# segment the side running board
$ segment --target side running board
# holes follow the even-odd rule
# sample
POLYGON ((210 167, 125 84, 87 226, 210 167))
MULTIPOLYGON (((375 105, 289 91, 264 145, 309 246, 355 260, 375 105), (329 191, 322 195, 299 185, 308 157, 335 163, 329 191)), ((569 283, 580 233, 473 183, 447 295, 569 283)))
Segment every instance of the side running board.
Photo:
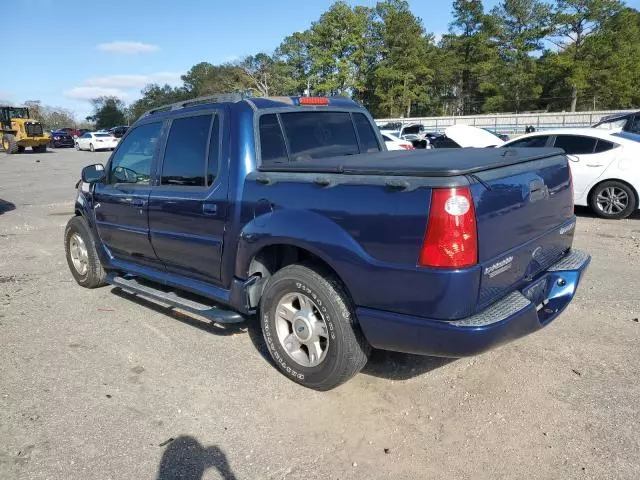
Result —
POLYGON ((125 277, 108 275, 106 281, 126 292, 155 300, 192 313, 200 315, 221 324, 228 324, 241 323, 245 320, 243 316, 236 312, 220 308, 213 304, 206 304, 192 298, 175 290, 169 290, 163 289, 159 286, 155 287, 148 283, 143 283, 133 277, 125 277))

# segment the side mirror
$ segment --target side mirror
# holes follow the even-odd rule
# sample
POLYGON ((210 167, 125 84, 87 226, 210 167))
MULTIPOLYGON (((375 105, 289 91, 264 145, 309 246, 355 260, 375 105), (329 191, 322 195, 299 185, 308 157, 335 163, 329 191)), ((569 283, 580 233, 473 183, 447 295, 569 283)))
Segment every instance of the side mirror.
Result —
POLYGON ((100 182, 106 178, 106 173, 103 164, 95 164, 83 168, 81 174, 82 182, 91 184, 100 182))

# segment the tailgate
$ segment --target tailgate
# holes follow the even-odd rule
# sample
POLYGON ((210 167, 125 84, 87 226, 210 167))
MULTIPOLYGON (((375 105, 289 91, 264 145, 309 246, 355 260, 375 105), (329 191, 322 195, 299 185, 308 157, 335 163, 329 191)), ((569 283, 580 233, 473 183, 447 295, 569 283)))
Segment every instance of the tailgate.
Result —
POLYGON ((472 186, 478 229, 478 255, 482 270, 478 305, 478 309, 482 309, 497 299, 530 282, 540 273, 552 265, 571 247, 575 224, 573 209, 573 199, 568 162, 564 154, 478 173, 476 177, 485 184, 477 183, 472 186))

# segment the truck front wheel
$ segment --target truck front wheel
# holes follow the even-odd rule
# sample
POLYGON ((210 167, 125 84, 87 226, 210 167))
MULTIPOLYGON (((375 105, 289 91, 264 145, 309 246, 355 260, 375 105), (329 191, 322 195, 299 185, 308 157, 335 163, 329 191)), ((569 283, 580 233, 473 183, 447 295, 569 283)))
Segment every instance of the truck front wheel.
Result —
POLYGON ((90 230, 84 218, 80 216, 75 216, 69 220, 66 227, 64 236, 66 257, 68 265, 73 276, 77 283, 86 288, 96 288, 105 285, 105 279, 106 275, 98 257, 90 230))
POLYGON ((15 140, 15 136, 11 134, 6 134, 2 136, 2 146, 4 151, 8 154, 12 154, 17 153, 19 148, 15 140))
POLYGON ((370 348, 357 323, 354 308, 340 281, 334 276, 307 264, 294 264, 279 270, 268 281, 260 303, 261 324, 266 344, 273 359, 285 376, 306 387, 318 390, 329 390, 345 382, 361 370, 367 362, 370 348))

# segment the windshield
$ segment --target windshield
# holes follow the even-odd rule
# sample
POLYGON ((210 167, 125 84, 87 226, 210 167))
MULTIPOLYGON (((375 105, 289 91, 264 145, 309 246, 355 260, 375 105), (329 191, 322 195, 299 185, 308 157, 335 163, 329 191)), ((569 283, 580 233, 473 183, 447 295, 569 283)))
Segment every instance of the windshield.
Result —
POLYGON ((500 138, 500 135, 494 131, 491 130, 487 128, 483 128, 483 130, 484 130, 498 138, 500 138))
POLYGON ((94 135, 97 137, 111 137, 111 135, 109 134, 102 133, 98 133, 94 135))
POLYGON ((29 113, 27 108, 9 107, 10 117, 13 118, 17 118, 28 119, 29 117, 29 113))

